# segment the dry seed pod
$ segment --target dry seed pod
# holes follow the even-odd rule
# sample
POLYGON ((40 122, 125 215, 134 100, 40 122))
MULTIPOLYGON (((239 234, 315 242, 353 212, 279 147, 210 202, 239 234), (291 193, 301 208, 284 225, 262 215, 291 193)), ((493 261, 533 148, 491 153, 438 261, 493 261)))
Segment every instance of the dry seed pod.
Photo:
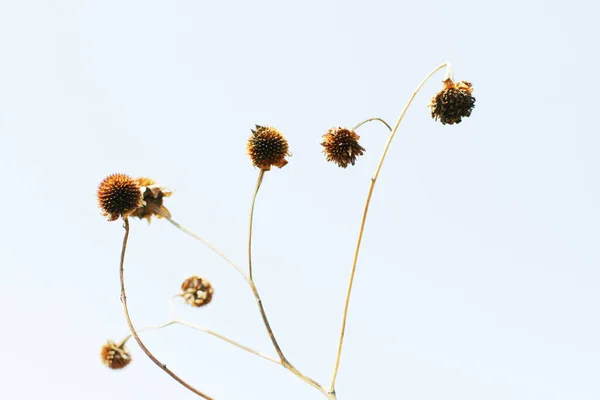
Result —
POLYGON ((104 216, 108 217, 109 221, 114 221, 121 217, 126 217, 138 208, 144 205, 141 192, 140 187, 137 181, 125 174, 113 174, 105 178, 100 184, 97 191, 98 204, 101 209, 104 216))
POLYGON ((251 130, 252 134, 247 143, 247 151, 252 161, 253 165, 265 171, 270 170, 272 165, 281 168, 289 162, 284 158, 290 155, 288 141, 276 128, 256 125, 256 130, 251 130))
POLYGON ((431 109, 431 115, 433 119, 438 120, 443 124, 457 124, 461 122, 463 117, 469 117, 475 105, 475 99, 472 95, 473 88, 471 83, 463 81, 456 83, 449 78, 444 81, 444 89, 437 93, 431 100, 429 106, 431 109))
POLYGON ((360 136, 353 131, 346 128, 340 127, 329 129, 327 133, 323 135, 324 141, 320 144, 324 147, 323 151, 326 157, 327 161, 336 163, 339 167, 346 168, 350 164, 355 166, 356 158, 363 155, 365 150, 359 143, 360 136))
POLYGON ((204 278, 196 276, 193 276, 186 279, 182 284, 181 288, 183 292, 181 295, 185 302, 194 307, 199 307, 207 305, 212 300, 213 292, 213 288, 210 282, 204 278))
POLYGON ((170 217, 171 215, 168 209, 163 204, 163 198, 171 196, 172 192, 169 190, 156 184, 152 179, 143 177, 136 180, 142 191, 145 205, 136 209, 130 216, 142 219, 145 218, 150 224, 152 215, 158 218, 162 218, 164 216, 170 217))
POLYGON ((106 344, 102 346, 101 352, 101 356, 103 363, 112 369, 121 369, 128 365, 131 361, 131 356, 125 347, 124 344, 118 345, 114 342, 109 340, 106 344))

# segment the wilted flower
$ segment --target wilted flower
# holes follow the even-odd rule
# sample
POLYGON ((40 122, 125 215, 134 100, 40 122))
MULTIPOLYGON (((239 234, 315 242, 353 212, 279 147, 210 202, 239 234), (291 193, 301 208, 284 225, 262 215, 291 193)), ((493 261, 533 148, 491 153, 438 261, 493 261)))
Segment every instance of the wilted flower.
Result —
POLYGON ((102 360, 105 365, 112 369, 121 369, 128 365, 131 361, 131 356, 123 344, 119 345, 114 342, 109 340, 106 344, 102 346, 101 355, 102 360))
POLYGON ((475 99, 472 95, 473 88, 470 82, 463 81, 456 83, 449 78, 444 81, 444 88, 432 98, 429 106, 431 109, 431 115, 435 120, 439 119, 442 124, 457 124, 461 122, 463 117, 469 117, 475 105, 475 99))
POLYGON ((253 165, 265 171, 270 170, 272 165, 281 168, 289 162, 284 158, 290 155, 288 141, 277 128, 256 125, 256 130, 251 130, 252 134, 247 143, 247 151, 252 161, 253 165))
POLYGON ((145 205, 136 209, 131 215, 132 217, 145 218, 150 224, 152 215, 160 218, 166 216, 170 218, 171 215, 169 211, 163 204, 163 198, 171 196, 172 192, 169 190, 156 184, 155 181, 149 178, 138 178, 137 182, 140 187, 143 194, 143 198, 145 205))
POLYGON ((193 276, 186 279, 181 286, 183 292, 181 295, 185 302, 195 307, 200 307, 206 305, 211 301, 213 294, 213 288, 210 282, 204 278, 196 276, 193 276))
POLYGON ((353 131, 346 128, 339 127, 329 129, 327 133, 323 136, 324 140, 321 144, 324 148, 323 153, 324 151, 327 161, 336 163, 339 167, 346 168, 350 164, 354 165, 357 157, 363 155, 365 150, 359 143, 360 136, 353 131))
POLYGON ((105 178, 100 184, 97 191, 98 204, 102 211, 103 215, 109 218, 109 221, 114 221, 121 217, 126 217, 138 208, 144 205, 140 188, 138 182, 126 174, 113 174, 105 178))

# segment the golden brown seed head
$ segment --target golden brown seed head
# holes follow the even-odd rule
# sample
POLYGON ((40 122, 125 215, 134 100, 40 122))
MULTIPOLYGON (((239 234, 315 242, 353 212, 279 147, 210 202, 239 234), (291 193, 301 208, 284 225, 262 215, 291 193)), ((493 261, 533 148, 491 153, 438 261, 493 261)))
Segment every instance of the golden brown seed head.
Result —
POLYGON ((102 348, 101 352, 101 356, 103 363, 112 369, 121 369, 128 365, 131 361, 131 356, 125 347, 124 344, 120 346, 114 342, 109 340, 102 348))
POLYGON ((171 196, 172 192, 165 188, 155 184, 155 181, 149 178, 139 178, 136 180, 143 194, 143 200, 146 204, 138 208, 130 214, 132 217, 145 218, 150 224, 152 215, 158 218, 162 218, 163 216, 172 217, 169 211, 163 204, 163 198, 171 196))
POLYGON ((475 105, 475 99, 472 95, 473 88, 471 82, 462 81, 456 84, 450 78, 444 81, 444 89, 435 95, 431 100, 429 106, 431 109, 431 115, 433 119, 438 120, 443 124, 457 124, 461 122, 463 117, 469 117, 475 105))
POLYGON ((252 161, 253 165, 265 171, 270 170, 272 165, 281 168, 289 162, 284 158, 290 155, 288 141, 276 128, 256 125, 256 130, 251 130, 252 134, 247 143, 247 151, 252 161))
POLYGON ((181 287, 182 291, 181 297, 183 297, 184 301, 194 307, 199 307, 207 305, 212 300, 213 292, 213 288, 210 282, 204 278, 196 276, 192 276, 184 281, 181 287))
POLYGON ((336 163, 339 167, 346 168, 350 164, 355 165, 356 159, 358 156, 362 156, 366 150, 358 142, 360 136, 353 131, 346 128, 339 127, 329 129, 327 133, 323 135, 324 141, 320 144, 324 147, 323 151, 326 157, 327 161, 336 163))
POLYGON ((98 204, 102 211, 103 215, 109 218, 109 221, 114 221, 121 217, 126 217, 138 208, 144 205, 141 192, 140 187, 137 181, 125 174, 113 174, 105 178, 100 184, 97 191, 98 204))

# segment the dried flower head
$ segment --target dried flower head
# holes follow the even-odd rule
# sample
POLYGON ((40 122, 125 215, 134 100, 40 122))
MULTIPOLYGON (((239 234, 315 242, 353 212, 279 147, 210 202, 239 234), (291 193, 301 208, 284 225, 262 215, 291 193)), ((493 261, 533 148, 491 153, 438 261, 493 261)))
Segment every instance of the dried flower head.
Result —
POLYGON ((290 155, 288 141, 277 128, 256 125, 256 130, 251 130, 252 134, 247 143, 247 151, 252 161, 253 165, 265 171, 270 170, 272 165, 281 168, 289 162, 284 158, 290 155))
POLYGON ((181 286, 183 292, 181 295, 185 302, 195 307, 200 307, 208 304, 212 300, 213 292, 213 288, 210 282, 204 278, 196 276, 193 276, 186 279, 181 286))
POLYGON ((107 343, 102 346, 101 355, 102 360, 105 365, 112 369, 121 369, 128 365, 131 361, 131 356, 123 344, 119 345, 114 342, 109 340, 107 343))
POLYGON ((105 178, 100 184, 97 191, 98 204, 102 211, 103 215, 109 218, 109 221, 114 221, 121 217, 127 217, 138 208, 144 205, 140 188, 138 182, 126 174, 113 174, 105 178))
POLYGON ((475 99, 472 95, 473 88, 470 82, 463 81, 456 83, 449 78, 444 81, 444 88, 432 98, 429 106, 431 109, 431 115, 435 120, 439 119, 442 124, 457 124, 461 122, 463 117, 469 117, 475 105, 475 99))
POLYGON ((326 157, 327 161, 336 163, 339 167, 346 168, 350 164, 355 165, 356 158, 363 155, 365 150, 359 143, 360 136, 353 131, 346 128, 339 127, 329 129, 327 133, 323 135, 324 141, 320 144, 324 147, 323 151, 326 157))
POLYGON ((155 184, 155 181, 149 178, 138 178, 137 182, 140 187, 143 194, 143 198, 145 205, 136 209, 131 215, 132 217, 145 218, 150 224, 152 215, 158 218, 165 216, 170 218, 171 216, 170 212, 163 204, 163 198, 171 196, 172 192, 165 188, 155 184))

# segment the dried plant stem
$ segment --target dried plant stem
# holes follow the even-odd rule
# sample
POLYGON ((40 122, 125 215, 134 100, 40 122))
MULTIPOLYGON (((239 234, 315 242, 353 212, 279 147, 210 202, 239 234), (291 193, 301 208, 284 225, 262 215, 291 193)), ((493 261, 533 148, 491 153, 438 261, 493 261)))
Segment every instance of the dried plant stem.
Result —
POLYGON ((250 286, 260 311, 261 316, 269 337, 280 359, 281 363, 285 366, 288 362, 283 353, 276 339, 269 322, 257 288, 253 280, 250 281, 250 286))
POLYGON ((382 123, 387 127, 390 132, 392 131, 392 127, 384 120, 380 118, 369 118, 359 123, 352 128, 352 131, 354 131, 363 125, 369 122, 374 121, 378 121, 382 123))
MULTIPOLYGON (((161 325, 146 326, 137 330, 138 334, 139 333, 149 330, 157 330, 176 324, 182 325, 208 334, 218 338, 237 347, 274 363, 281 365, 280 361, 274 358, 259 352, 247 346, 241 344, 225 336, 198 325, 193 324, 183 320, 175 319, 161 325)), ((133 335, 129 334, 121 341, 120 345, 125 344, 133 335)))
POLYGON ((289 362, 284 355, 275 337, 267 316, 257 287, 253 279, 252 268, 252 254, 251 250, 252 242, 252 232, 254 211, 257 195, 264 177, 264 170, 260 170, 252 200, 249 221, 248 254, 249 276, 248 282, 251 288, 258 306, 262 319, 272 343, 280 359, 282 365, 291 372, 310 385, 314 387, 322 393, 329 396, 325 388, 320 384, 302 373, 289 362))
MULTIPOLYGON (((275 337, 267 316, 257 287, 253 279, 252 260, 252 254, 251 250, 252 242, 253 223, 254 211, 257 195, 264 177, 264 170, 261 170, 258 177, 254 193, 252 199, 249 222, 248 249, 248 259, 249 271, 248 275, 236 264, 214 246, 200 236, 176 222, 169 216, 159 210, 157 212, 174 226, 207 246, 235 268, 244 278, 248 282, 260 311, 261 317, 265 326, 270 339, 278 355, 279 360, 272 358, 215 333, 207 329, 178 320, 170 321, 173 323, 179 323, 205 332, 222 339, 243 349, 275 363, 279 364, 310 385, 314 387, 322 393, 330 400, 336 400, 335 393, 328 392, 324 386, 302 373, 289 362, 284 355, 275 337)), ((174 311, 171 303, 171 309, 174 314, 174 311)))
MULTIPOLYGON (((154 330, 158 330, 167 327, 176 323, 177 321, 174 319, 166 323, 160 325, 156 325, 146 326, 138 329, 135 331, 139 334, 145 331, 154 330)), ((133 336, 131 332, 120 342, 119 346, 126 344, 129 339, 133 336)))
POLYGON ((208 247, 232 266, 239 272, 246 281, 250 280, 249 279, 245 272, 234 262, 230 259, 222 252, 209 242, 200 236, 175 221, 169 216, 163 213, 159 214, 173 225, 183 232, 194 238, 199 241, 203 244, 208 247))
POLYGON ((253 281, 252 259, 252 255, 251 251, 252 247, 252 239, 253 219, 255 204, 258 192, 262 183, 265 171, 261 169, 258 176, 256 185, 254 193, 252 199, 250 212, 249 223, 248 248, 248 258, 249 280, 253 281))
POLYGON ((251 348, 241 344, 213 331, 198 325, 192 324, 185 321, 178 320, 177 323, 208 334, 216 337, 244 350, 274 363, 281 365, 280 361, 272 357, 259 352, 251 348))
POLYGON ((121 295, 121 299, 123 306, 126 319, 131 333, 140 347, 144 352, 154 363, 168 374, 174 379, 189 390, 201 397, 207 400, 214 400, 213 398, 201 392, 190 385, 173 372, 164 364, 159 361, 148 349, 143 343, 134 327, 130 317, 127 302, 124 278, 124 262, 127 244, 130 228, 128 218, 124 217, 124 223, 125 233, 123 241, 120 263, 120 275, 121 295))
POLYGON ((255 206, 257 195, 264 177, 264 170, 261 169, 259 173, 254 193, 252 198, 249 221, 248 248, 249 283, 255 298, 265 326, 268 334, 277 353, 283 365, 287 364, 287 361, 275 337, 269 322, 257 288, 253 280, 252 267, 252 253, 251 249, 252 247, 253 219, 255 206))
POLYGON ((329 393, 334 392, 336 380, 339 368, 347 319, 349 304, 356 268, 358 258, 366 221, 374 187, 391 143, 407 111, 418 93, 429 79, 440 70, 450 65, 447 62, 440 65, 430 72, 418 86, 411 96, 408 102, 402 111, 394 127, 391 132, 376 170, 374 176, 372 177, 363 213, 350 275, 350 278, 344 308, 341 328, 333 374, 329 388, 329 393))

